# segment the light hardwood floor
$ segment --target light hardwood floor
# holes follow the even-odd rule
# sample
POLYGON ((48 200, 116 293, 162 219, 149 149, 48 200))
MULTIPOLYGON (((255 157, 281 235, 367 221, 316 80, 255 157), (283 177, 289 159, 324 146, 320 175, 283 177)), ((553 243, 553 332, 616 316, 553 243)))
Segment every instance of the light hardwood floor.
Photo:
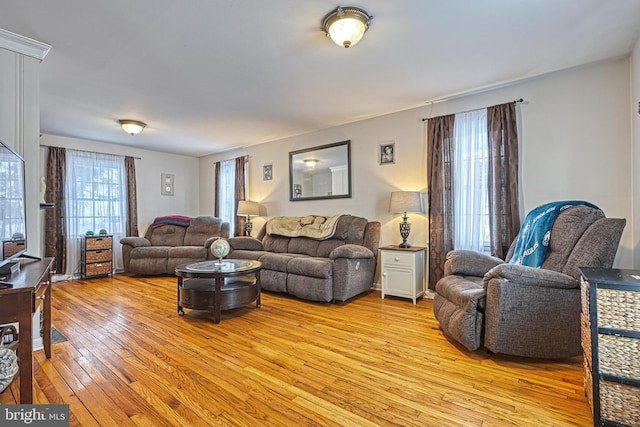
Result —
MULTIPOLYGON (((202 425, 267 426, 587 426, 593 424, 583 390, 581 357, 559 362, 489 355, 483 351, 471 353, 444 338, 432 313, 432 301, 423 299, 414 306, 410 300, 387 297, 383 301, 375 290, 344 304, 312 303, 274 293, 263 293, 262 308, 251 306, 223 312, 221 324, 214 325, 210 313, 186 310, 184 317, 176 311, 176 278, 142 278, 117 275, 113 278, 53 283, 53 324, 69 340, 53 345, 53 358, 47 361, 42 351, 36 352, 35 403, 69 403, 72 426, 198 426, 202 425)), ((0 403, 15 403, 16 382, 0 396, 0 403)))

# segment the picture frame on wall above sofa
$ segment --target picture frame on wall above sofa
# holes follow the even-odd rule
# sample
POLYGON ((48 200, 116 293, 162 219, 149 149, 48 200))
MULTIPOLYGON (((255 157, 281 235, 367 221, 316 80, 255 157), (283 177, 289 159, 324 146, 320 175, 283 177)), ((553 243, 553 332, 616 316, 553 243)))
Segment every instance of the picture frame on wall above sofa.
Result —
POLYGON ((161 195, 172 196, 174 195, 174 174, 162 173, 161 176, 161 195))
POLYGON ((263 181, 268 181, 272 180, 273 176, 273 164, 271 163, 267 163, 263 164, 263 181))
POLYGON ((391 164, 395 164, 395 141, 380 141, 379 144, 378 161, 380 165, 391 164))

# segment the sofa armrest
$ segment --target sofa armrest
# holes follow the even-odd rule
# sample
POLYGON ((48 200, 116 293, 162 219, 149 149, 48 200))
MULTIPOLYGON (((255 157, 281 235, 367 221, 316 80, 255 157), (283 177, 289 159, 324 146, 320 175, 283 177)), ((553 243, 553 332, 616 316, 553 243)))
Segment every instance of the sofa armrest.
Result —
POLYGON ((503 264, 505 261, 501 259, 484 253, 467 250, 453 250, 446 254, 445 265, 445 269, 446 275, 454 274, 459 275, 467 275, 471 276, 482 277, 490 270, 498 265, 503 264))
POLYGON ((330 259, 334 260, 338 258, 349 258, 354 259, 373 258, 374 254, 371 250, 363 246, 358 245, 354 244, 347 244, 334 248, 329 255, 330 259))
POLYGON ((227 239, 233 251, 234 250, 251 250, 260 251, 264 250, 263 246, 261 241, 249 236, 239 236, 227 239))
POLYGON ((130 246, 134 248, 137 247, 142 247, 151 246, 151 242, 148 239, 140 237, 131 236, 129 237, 125 237, 120 240, 121 244, 130 246))
POLYGON ((570 276, 556 271, 506 263, 497 266, 490 270, 483 278, 483 285, 486 290, 489 282, 493 279, 505 279, 516 284, 563 289, 571 289, 579 287, 579 282, 574 278, 570 276))

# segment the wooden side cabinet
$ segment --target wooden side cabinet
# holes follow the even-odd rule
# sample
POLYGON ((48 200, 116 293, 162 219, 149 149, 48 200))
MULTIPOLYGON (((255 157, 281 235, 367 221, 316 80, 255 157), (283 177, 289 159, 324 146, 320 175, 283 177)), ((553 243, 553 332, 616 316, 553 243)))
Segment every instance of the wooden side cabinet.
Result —
POLYGON ((86 235, 82 237, 81 254, 81 276, 83 279, 108 276, 112 274, 113 270, 113 252, 112 247, 113 243, 113 239, 111 235, 86 235))
POLYGON ((640 318, 640 270, 629 270, 594 268, 581 268, 582 278, 581 282, 582 302, 581 332, 584 357, 584 379, 585 393, 593 412, 594 426, 640 426, 640 318))
POLYGON ((17 351, 19 368, 19 404, 32 404, 34 393, 34 373, 33 340, 34 335, 39 335, 40 330, 34 330, 33 321, 35 313, 39 308, 42 318, 44 352, 47 359, 51 358, 51 282, 50 277, 54 259, 50 258, 36 261, 21 261, 21 267, 20 271, 10 276, 1 277, 3 281, 12 284, 10 288, 0 289, 0 324, 18 323, 18 329, 19 335, 17 351))
POLYGON ((416 304, 416 299, 423 296, 425 291, 425 268, 426 248, 416 246, 408 248, 401 248, 397 246, 386 246, 379 249, 381 253, 382 299, 387 295, 408 298, 412 299, 414 304, 416 304))

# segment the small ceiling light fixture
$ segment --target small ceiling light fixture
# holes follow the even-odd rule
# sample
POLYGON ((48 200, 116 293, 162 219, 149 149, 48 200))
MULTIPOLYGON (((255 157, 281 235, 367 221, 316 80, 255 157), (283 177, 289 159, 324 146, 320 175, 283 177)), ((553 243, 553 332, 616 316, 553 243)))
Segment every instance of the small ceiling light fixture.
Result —
POLYGON ((338 6, 337 8, 326 15, 322 20, 321 28, 335 43, 346 48, 357 44, 366 32, 373 17, 364 10, 356 7, 344 7, 338 6))
POLYGON ((318 161, 317 159, 308 159, 304 160, 304 162, 307 167, 311 168, 317 165, 318 161))
POLYGON ((123 130, 133 136, 139 134, 146 126, 146 124, 140 121, 132 120, 118 120, 123 130))

